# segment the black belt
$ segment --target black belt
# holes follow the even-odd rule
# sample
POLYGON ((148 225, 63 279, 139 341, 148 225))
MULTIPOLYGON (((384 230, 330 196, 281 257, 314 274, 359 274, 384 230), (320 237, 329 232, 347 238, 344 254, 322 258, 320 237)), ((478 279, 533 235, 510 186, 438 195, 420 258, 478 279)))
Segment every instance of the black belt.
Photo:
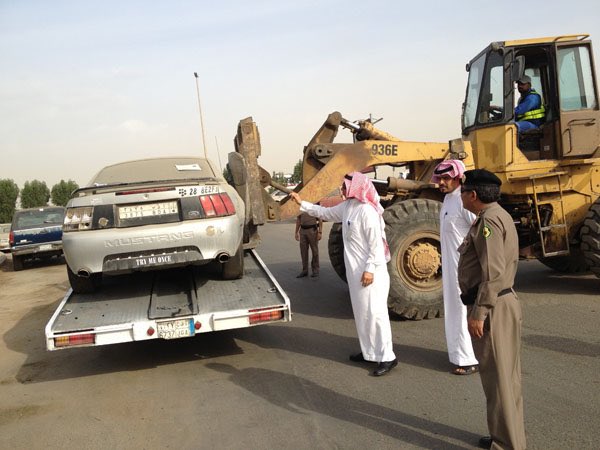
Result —
MULTIPOLYGON (((470 305, 474 304, 477 296, 479 286, 475 286, 467 292, 460 295, 461 300, 464 305, 470 305)), ((497 297, 503 296, 513 292, 512 288, 507 288, 502 290, 498 293, 497 297)))
POLYGON ((301 228, 304 229, 314 229, 318 228, 318 225, 301 225, 301 228))

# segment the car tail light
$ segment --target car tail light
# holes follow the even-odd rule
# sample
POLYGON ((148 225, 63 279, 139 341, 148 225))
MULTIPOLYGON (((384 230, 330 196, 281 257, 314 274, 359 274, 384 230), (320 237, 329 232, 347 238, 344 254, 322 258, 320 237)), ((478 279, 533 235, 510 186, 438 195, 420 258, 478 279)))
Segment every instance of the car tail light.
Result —
POLYGON ((82 334, 65 336, 59 336, 54 338, 55 347, 64 347, 84 345, 95 344, 95 339, 96 335, 93 333, 82 334))
POLYGON ((221 193, 217 194, 202 195, 199 198, 205 213, 206 217, 221 217, 235 214, 235 208, 231 199, 227 193, 221 193))
POLYGON ((275 321, 283 319, 284 313, 282 309, 275 310, 271 307, 266 308, 262 308, 254 309, 249 310, 250 314, 249 319, 249 324, 255 324, 264 322, 275 321))
POLYGON ((63 226, 63 231, 76 231, 87 230, 92 229, 93 207, 76 207, 74 208, 67 208, 65 215, 63 226))
POLYGON ((9 245, 12 247, 14 244, 14 233, 15 232, 11 231, 9 233, 9 245))

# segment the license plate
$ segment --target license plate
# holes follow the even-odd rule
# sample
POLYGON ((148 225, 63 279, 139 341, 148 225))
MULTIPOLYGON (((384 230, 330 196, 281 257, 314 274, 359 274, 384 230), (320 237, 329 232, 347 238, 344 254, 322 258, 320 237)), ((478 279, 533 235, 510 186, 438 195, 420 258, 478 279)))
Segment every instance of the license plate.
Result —
POLYGON ((192 336, 193 334, 193 323, 192 319, 179 319, 175 320, 167 321, 157 323, 158 338, 167 339, 173 339, 192 336))
POLYGON ((135 267, 140 267, 160 265, 170 264, 175 262, 173 256, 174 255, 154 255, 156 256, 139 257, 134 260, 135 267))
POLYGON ((50 244, 44 244, 39 246, 39 251, 43 251, 52 250, 52 245, 50 244))
POLYGON ((177 201, 169 201, 171 202, 151 203, 141 204, 137 205, 123 206, 119 207, 118 211, 119 215, 119 219, 130 219, 135 218, 159 216, 177 214, 178 210, 177 201))
POLYGON ((215 194, 220 192, 219 185, 203 185, 201 186, 193 186, 181 187, 177 188, 178 192, 181 197, 194 196, 204 195, 211 194, 215 194))

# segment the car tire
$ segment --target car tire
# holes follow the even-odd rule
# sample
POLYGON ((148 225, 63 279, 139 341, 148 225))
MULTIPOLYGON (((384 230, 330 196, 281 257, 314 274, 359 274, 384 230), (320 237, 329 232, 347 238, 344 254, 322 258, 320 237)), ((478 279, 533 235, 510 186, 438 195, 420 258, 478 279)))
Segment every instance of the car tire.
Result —
POLYGON ((23 269, 24 261, 24 257, 19 255, 14 255, 12 256, 13 266, 13 270, 15 271, 19 271, 23 269))
POLYGON ((222 279, 226 280, 230 280, 243 278, 244 272, 244 254, 243 243, 240 243, 238 250, 235 255, 226 262, 222 264, 222 279))
POLYGON ((92 293, 99 287, 101 278, 101 274, 93 274, 89 277, 81 277, 72 272, 67 264, 67 272, 69 281, 74 293, 81 294, 87 294, 92 293))

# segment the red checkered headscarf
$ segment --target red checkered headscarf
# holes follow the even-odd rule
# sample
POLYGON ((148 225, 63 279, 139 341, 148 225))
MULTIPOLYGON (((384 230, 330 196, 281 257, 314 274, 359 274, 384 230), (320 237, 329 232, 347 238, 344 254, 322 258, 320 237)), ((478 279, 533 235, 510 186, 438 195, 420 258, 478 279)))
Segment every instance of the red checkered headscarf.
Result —
MULTIPOLYGON (((346 189, 346 193, 345 197, 348 199, 353 198, 363 203, 369 204, 376 210, 379 215, 382 237, 385 236, 385 223, 382 216, 384 210, 380 203, 380 198, 372 182, 367 176, 360 172, 353 172, 344 176, 344 182, 346 189)), ((389 247, 385 238, 382 238, 384 247, 384 253, 386 262, 389 262, 391 257, 389 247)))
POLYGON ((438 183, 443 175, 447 175, 452 178, 462 177, 466 169, 464 164, 461 160, 449 159, 441 162, 437 165, 432 176, 431 181, 433 183, 438 183))
POLYGON ((383 212, 383 208, 379 202, 380 198, 371 180, 364 174, 360 172, 353 172, 344 176, 344 182, 346 189, 346 198, 354 198, 360 201, 360 202, 369 204, 374 207, 377 212, 381 216, 383 212))

